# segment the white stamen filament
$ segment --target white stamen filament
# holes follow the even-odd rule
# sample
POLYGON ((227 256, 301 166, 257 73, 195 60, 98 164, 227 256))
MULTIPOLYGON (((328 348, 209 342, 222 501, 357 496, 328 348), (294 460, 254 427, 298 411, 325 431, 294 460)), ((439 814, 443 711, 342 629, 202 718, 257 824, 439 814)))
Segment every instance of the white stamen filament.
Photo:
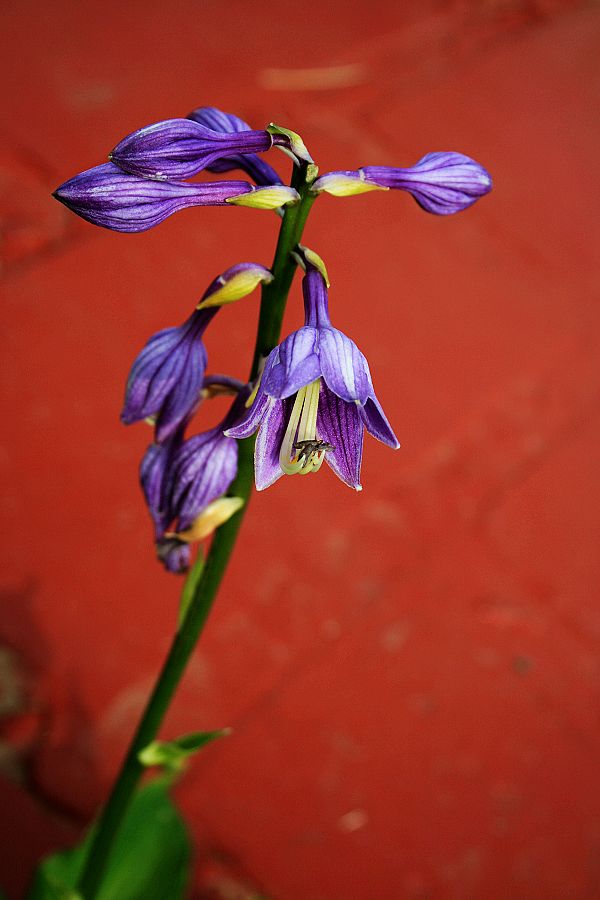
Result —
POLYGON ((324 459, 325 451, 314 451, 307 455, 302 455, 302 450, 298 450, 293 447, 294 443, 316 440, 316 426, 319 397, 320 378, 317 379, 299 390, 296 396, 281 448, 279 460, 282 471, 287 474, 308 474, 319 469, 324 459))

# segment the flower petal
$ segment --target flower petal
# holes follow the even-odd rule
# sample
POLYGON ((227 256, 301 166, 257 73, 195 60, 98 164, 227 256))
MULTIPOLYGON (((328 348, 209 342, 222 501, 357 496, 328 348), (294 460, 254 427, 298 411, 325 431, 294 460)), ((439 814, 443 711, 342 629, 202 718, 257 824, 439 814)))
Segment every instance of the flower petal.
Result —
POLYGON ((354 401, 364 405, 371 392, 371 381, 369 367, 365 357, 353 341, 340 331, 332 327, 319 328, 319 346, 318 351, 320 359, 322 375, 329 388, 342 399, 346 401, 354 401))
POLYGON ((395 449, 399 449, 400 445, 386 417, 380 404, 373 393, 364 406, 359 408, 360 415, 366 429, 371 435, 381 442, 395 449))
POLYGON ((303 327, 289 335, 278 347, 278 359, 263 373, 262 386, 263 390, 271 396, 280 399, 288 397, 295 393, 302 387, 319 377, 321 373, 319 359, 315 351, 318 337, 317 329, 313 327, 303 327))
POLYGON ((266 413, 268 407, 272 400, 264 391, 260 386, 254 400, 247 412, 238 423, 225 429, 225 436, 237 439, 244 439, 251 436, 258 428, 263 417, 266 413))
POLYGON ((325 460, 338 477, 346 484, 358 491, 362 490, 360 479, 364 429, 357 404, 346 402, 322 384, 321 386, 317 419, 317 437, 331 444, 335 449, 325 454, 325 460))
POLYGON ((269 406, 260 426, 255 447, 255 477, 257 490, 262 491, 268 487, 284 474, 279 463, 279 455, 289 413, 289 402, 278 400, 271 400, 269 406))

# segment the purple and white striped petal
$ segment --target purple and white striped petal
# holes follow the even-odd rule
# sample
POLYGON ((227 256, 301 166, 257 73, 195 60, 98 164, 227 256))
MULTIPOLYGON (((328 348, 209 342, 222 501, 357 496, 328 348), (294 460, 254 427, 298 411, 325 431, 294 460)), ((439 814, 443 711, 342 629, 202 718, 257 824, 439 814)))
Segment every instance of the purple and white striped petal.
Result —
POLYGON ((171 509, 178 518, 178 531, 186 531, 206 506, 226 493, 237 472, 238 448, 236 441, 223 435, 222 426, 218 426, 212 430, 192 437, 185 441, 173 457, 169 482, 169 493, 171 509))
POLYGON ((291 407, 291 401, 271 400, 261 423, 258 433, 255 448, 255 479, 257 491, 261 491, 267 488, 283 475, 279 460, 280 449, 282 444, 291 407))
POLYGON ((154 524, 155 536, 157 540, 162 536, 170 524, 173 518, 169 512, 164 490, 169 467, 175 448, 172 441, 161 444, 152 443, 147 449, 141 462, 139 473, 140 482, 147 505, 154 524))
POLYGON ((325 454, 325 460, 337 476, 347 485, 358 491, 362 490, 360 479, 364 431, 358 407, 353 403, 346 402, 321 383, 317 422, 317 434, 320 439, 326 441, 335 449, 325 454))
POLYGON ((217 308, 205 311, 197 311, 181 326, 160 331, 151 338, 134 361, 127 383, 125 400, 121 418, 125 425, 153 417, 157 419, 156 441, 162 444, 189 415, 199 400, 207 359, 205 349, 201 340, 203 332, 216 312, 217 308))
POLYGON ((419 205, 425 210, 436 215, 448 215, 464 210, 492 189, 492 180, 488 172, 477 162, 465 155, 454 152, 436 152, 427 154, 414 166, 406 169, 389 167, 366 166, 360 170, 367 181, 382 187, 405 190, 410 192, 419 205))
POLYGON ((340 331, 332 327, 319 328, 319 355, 322 375, 328 387, 343 400, 364 405, 371 392, 371 381, 369 367, 365 357, 353 341, 340 331))
POLYGON ((213 130, 191 118, 181 118, 162 121, 138 130, 124 138, 109 155, 109 159, 127 173, 146 178, 180 180, 190 178, 220 158, 238 154, 263 152, 269 150, 275 141, 268 131, 240 131, 227 133, 213 130))
MULTIPOLYGON (((286 202, 294 199, 295 191, 284 199, 277 197, 270 198, 260 192, 269 189, 255 188, 245 181, 228 181, 205 183, 190 183, 167 181, 158 181, 129 175, 112 163, 106 163, 83 172, 64 183, 52 195, 75 213, 95 225, 119 232, 130 233, 142 232, 157 225, 174 213, 188 207, 199 206, 224 206, 245 194, 255 194, 249 200, 254 205, 274 209, 286 202)), ((292 191, 280 186, 279 191, 292 191)))
POLYGON ((319 377, 321 373, 319 358, 316 351, 318 343, 318 330, 313 327, 303 327, 289 335, 278 347, 278 357, 274 359, 268 370, 263 374, 262 385, 263 390, 271 396, 280 399, 288 397, 295 393, 302 387, 319 377))
POLYGON ((387 419, 379 402, 373 392, 371 396, 363 407, 359 407, 359 413, 366 429, 371 435, 381 442, 394 449, 398 449, 400 445, 387 419))
MULTIPOLYGON (((221 174, 237 169, 244 171, 257 185, 281 184, 282 180, 278 173, 265 161, 255 154, 233 154, 219 159, 206 167, 210 173, 221 174)), ((240 118, 212 107, 202 107, 192 111, 187 117, 217 132, 232 133, 252 130, 250 126, 240 118)))

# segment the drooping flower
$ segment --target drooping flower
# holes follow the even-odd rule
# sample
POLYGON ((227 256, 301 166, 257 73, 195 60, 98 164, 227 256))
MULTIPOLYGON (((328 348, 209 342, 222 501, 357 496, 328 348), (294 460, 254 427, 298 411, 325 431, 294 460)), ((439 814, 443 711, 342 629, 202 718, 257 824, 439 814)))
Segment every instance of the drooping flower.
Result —
POLYGON ((106 163, 83 172, 62 184, 52 195, 78 215, 95 225, 119 232, 131 233, 142 232, 160 223, 174 213, 187 207, 240 205, 264 209, 273 209, 298 202, 299 197, 295 190, 280 184, 258 187, 243 181, 223 181, 203 183, 152 180, 124 173, 115 163, 106 163))
POLYGON ((147 178, 163 180, 169 179, 178 180, 190 178, 218 160, 236 154, 252 154, 267 151, 274 145, 289 153, 296 159, 313 162, 299 136, 289 130, 273 125, 262 131, 242 130, 231 132, 216 131, 190 117, 162 121, 137 130, 122 140, 109 155, 109 159, 127 173, 147 178))
MULTIPOLYGON (((257 185, 282 184, 280 176, 265 160, 253 153, 237 153, 232 155, 220 158, 206 167, 209 172, 216 174, 220 174, 238 169, 245 172, 257 185)), ((248 132, 252 127, 234 114, 226 113, 214 107, 201 107, 192 111, 187 117, 215 131, 227 134, 241 132, 248 132)))
POLYGON ((191 411, 198 403, 205 373, 207 357, 202 338, 204 331, 220 307, 247 295, 261 282, 270 282, 273 276, 268 269, 255 263, 243 263, 231 267, 211 282, 204 294, 197 309, 181 326, 164 329, 152 336, 134 362, 127 382, 124 406, 120 417, 125 425, 151 418, 156 422, 156 442, 161 443, 170 437, 189 416, 191 411))
POLYGON ((328 310, 327 277, 323 261, 311 250, 298 247, 298 258, 305 271, 303 282, 305 325, 293 333, 269 354, 253 402, 244 419, 225 432, 231 437, 246 438, 259 428, 255 451, 255 473, 257 490, 265 489, 284 474, 306 474, 319 470, 324 460, 343 482, 360 491, 360 472, 364 429, 390 447, 397 448, 399 444, 375 395, 367 361, 352 340, 331 325, 328 310))
MULTIPOLYGON (((224 435, 223 429, 239 419, 248 392, 244 385, 223 421, 214 428, 184 440, 184 433, 188 420, 184 421, 163 444, 154 443, 148 447, 140 467, 140 482, 154 526, 154 536, 158 558, 169 572, 178 573, 186 571, 191 559, 190 545, 205 538, 226 521, 244 504, 241 498, 225 496, 237 473, 238 446, 235 440, 224 435)), ((211 385, 215 384, 218 376, 211 376, 211 385)), ((224 385, 229 389, 229 378, 224 385)))
POLYGON ((492 181, 490 175, 481 165, 467 156, 454 152, 437 152, 427 154, 412 168, 400 168, 381 166, 366 166, 354 171, 340 171, 327 173, 316 180, 311 189, 315 193, 326 192, 336 196, 348 196, 374 190, 398 189, 408 191, 422 208, 428 212, 439 215, 449 215, 465 209, 492 189, 492 181))

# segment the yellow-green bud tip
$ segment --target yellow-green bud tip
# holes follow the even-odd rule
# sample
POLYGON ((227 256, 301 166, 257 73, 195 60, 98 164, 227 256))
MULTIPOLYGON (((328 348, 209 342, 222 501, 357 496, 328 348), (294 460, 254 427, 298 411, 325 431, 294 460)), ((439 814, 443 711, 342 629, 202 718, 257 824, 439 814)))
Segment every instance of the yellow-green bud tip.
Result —
POLYGON ((274 279, 272 273, 264 267, 257 264, 240 267, 234 267, 217 278, 196 308, 199 310, 214 307, 222 306, 236 301, 250 294, 261 283, 268 284, 274 279))
POLYGON ((228 204, 261 209, 275 209, 282 206, 294 205, 300 201, 299 195, 295 189, 282 185, 272 185, 263 187, 257 187, 246 193, 226 199, 228 204))

